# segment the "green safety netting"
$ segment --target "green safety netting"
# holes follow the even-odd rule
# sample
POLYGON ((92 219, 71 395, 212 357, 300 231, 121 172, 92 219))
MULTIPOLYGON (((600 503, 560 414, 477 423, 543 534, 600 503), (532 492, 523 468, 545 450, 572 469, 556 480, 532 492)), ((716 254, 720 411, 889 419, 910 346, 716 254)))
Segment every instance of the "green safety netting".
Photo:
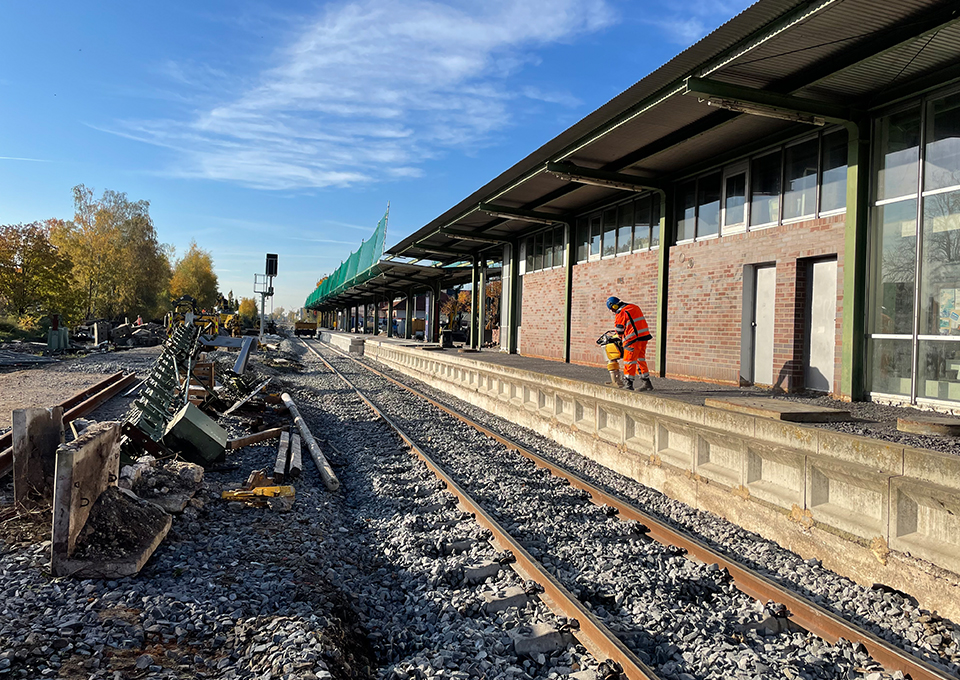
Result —
POLYGON ((385 243, 385 235, 389 212, 389 205, 387 211, 378 224, 371 238, 362 242, 360 248, 352 253, 346 261, 342 262, 336 271, 321 281, 317 288, 309 295, 305 302, 304 307, 308 309, 314 309, 324 301, 340 293, 355 284, 376 266, 383 254, 385 243))

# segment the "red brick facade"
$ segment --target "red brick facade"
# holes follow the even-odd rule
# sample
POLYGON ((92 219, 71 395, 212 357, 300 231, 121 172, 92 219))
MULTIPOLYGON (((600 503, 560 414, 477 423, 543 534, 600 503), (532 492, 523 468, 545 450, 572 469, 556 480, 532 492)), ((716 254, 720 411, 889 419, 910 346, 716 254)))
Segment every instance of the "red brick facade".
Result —
MULTIPOLYGON (((840 394, 840 358, 844 233, 845 215, 840 215, 671 247, 670 258, 666 368, 667 376, 736 384, 740 381, 743 278, 746 265, 775 264, 777 269, 774 344, 774 381, 786 391, 802 387, 805 337, 806 260, 837 255, 838 265, 834 393, 840 394)), ((603 331, 612 328, 613 316, 603 304, 611 294, 641 306, 652 332, 656 334, 658 250, 574 265, 573 272, 571 362, 600 366, 606 362, 594 341, 603 331)), ((563 358, 563 309, 564 269, 558 268, 525 274, 523 284, 521 354, 559 360, 563 358)), ((648 345, 647 360, 654 369, 656 339, 648 345)))

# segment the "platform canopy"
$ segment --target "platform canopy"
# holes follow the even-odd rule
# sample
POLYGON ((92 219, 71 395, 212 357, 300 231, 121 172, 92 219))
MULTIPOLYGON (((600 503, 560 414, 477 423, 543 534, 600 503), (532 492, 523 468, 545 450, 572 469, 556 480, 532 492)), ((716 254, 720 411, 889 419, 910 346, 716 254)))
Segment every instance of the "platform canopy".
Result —
POLYGON ((437 287, 451 287, 471 282, 473 269, 470 265, 435 266, 380 260, 344 288, 325 297, 312 302, 309 298, 305 306, 309 309, 320 311, 333 310, 378 299, 390 298, 426 290, 433 290, 437 287))
POLYGON ((499 244, 513 242, 549 224, 570 222, 573 216, 622 196, 624 191, 655 190, 760 149, 778 138, 786 140, 818 125, 864 121, 870 110, 959 78, 960 12, 955 1, 927 0, 761 0, 550 141, 386 252, 390 254, 448 262, 463 261, 499 244))

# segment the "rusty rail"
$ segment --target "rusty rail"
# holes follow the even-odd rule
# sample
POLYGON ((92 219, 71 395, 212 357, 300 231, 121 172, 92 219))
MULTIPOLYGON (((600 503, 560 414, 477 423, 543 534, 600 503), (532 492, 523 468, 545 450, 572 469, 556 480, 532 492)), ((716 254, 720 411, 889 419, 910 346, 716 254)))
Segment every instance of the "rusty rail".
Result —
POLYGON ((898 648, 813 602, 808 600, 748 567, 738 563, 682 530, 673 528, 634 505, 603 490, 576 474, 528 450, 518 443, 478 423, 423 393, 331 347, 332 351, 417 396, 439 409, 532 461, 537 465, 566 480, 573 486, 589 493, 593 503, 600 505, 607 505, 617 509, 622 519, 643 522, 648 528, 650 537, 663 544, 681 547, 691 555, 708 564, 713 563, 729 571, 737 588, 749 596, 761 601, 773 600, 786 606, 794 622, 830 643, 835 643, 839 638, 862 643, 874 659, 883 665, 888 672, 900 671, 916 680, 955 680, 954 676, 905 651, 898 648))
MULTIPOLYGON (((64 426, 76 419, 87 415, 135 381, 136 374, 132 373, 125 375, 121 371, 92 386, 81 391, 57 405, 63 408, 64 412, 63 419, 64 426)), ((12 431, 0 438, 0 479, 11 472, 13 466, 12 431)))
POLYGON ((342 374, 304 341, 305 346, 351 389, 355 392, 362 401, 399 436, 433 473, 445 483, 447 490, 454 494, 463 510, 474 515, 477 523, 491 532, 493 536, 491 541, 499 550, 510 550, 516 559, 513 567, 521 577, 535 581, 543 587, 542 600, 555 614, 576 619, 580 625, 579 630, 574 633, 578 640, 598 660, 610 659, 619 663, 626 678, 640 680, 658 680, 658 676, 631 651, 588 609, 578 600, 519 543, 502 528, 498 522, 461 487, 395 423, 377 407, 342 374))

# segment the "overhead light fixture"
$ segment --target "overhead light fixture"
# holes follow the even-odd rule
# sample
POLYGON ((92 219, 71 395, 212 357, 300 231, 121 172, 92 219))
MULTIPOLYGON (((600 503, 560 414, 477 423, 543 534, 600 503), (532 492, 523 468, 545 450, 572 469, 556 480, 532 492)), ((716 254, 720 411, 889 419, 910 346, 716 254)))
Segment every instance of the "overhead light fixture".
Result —
POLYGON ((480 211, 495 217, 499 217, 505 219, 514 219, 539 224, 552 225, 560 223, 566 223, 567 219, 561 215, 555 215, 548 213, 486 203, 480 203, 478 207, 480 211))
POLYGON ((476 236, 471 234, 467 234, 443 231, 439 232, 451 239, 464 241, 468 241, 496 245, 501 245, 509 242, 509 241, 487 237, 476 236))
POLYGON ((569 162, 547 162, 546 171, 564 181, 572 181, 577 183, 636 192, 641 192, 659 189, 658 183, 652 180, 625 174, 581 167, 569 162))
POLYGON ((706 101, 707 105, 723 109, 751 115, 755 115, 793 122, 804 123, 823 127, 826 123, 826 118, 812 114, 781 109, 776 107, 760 104, 716 97, 710 97, 705 100, 701 98, 701 102, 706 101))

